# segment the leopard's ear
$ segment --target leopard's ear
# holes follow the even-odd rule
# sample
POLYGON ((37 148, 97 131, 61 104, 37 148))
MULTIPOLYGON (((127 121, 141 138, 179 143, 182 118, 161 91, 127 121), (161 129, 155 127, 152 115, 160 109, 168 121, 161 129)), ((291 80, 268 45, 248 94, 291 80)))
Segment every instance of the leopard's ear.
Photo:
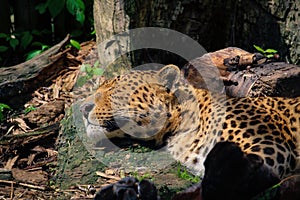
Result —
POLYGON ((163 67, 163 68, 158 71, 158 77, 160 81, 160 83, 164 85, 170 89, 172 89, 175 84, 180 80, 180 72, 179 68, 175 65, 170 64, 163 67))

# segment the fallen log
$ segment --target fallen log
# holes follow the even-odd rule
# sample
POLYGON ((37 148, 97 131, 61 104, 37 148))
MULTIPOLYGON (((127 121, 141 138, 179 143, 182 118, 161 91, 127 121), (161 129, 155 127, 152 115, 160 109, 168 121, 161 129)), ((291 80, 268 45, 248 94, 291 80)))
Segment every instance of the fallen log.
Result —
POLYGON ((263 96, 280 96, 293 97, 300 96, 300 89, 299 85, 300 81, 300 68, 299 66, 282 62, 267 62, 262 56, 261 59, 257 59, 258 54, 250 53, 238 48, 231 47, 207 54, 206 54, 189 62, 189 63, 182 68, 182 72, 189 83, 198 88, 206 88, 218 92, 226 91, 227 96, 240 97, 248 96, 252 97, 263 96))
MULTIPOLYGON (((13 107, 18 107, 18 105, 22 105, 27 100, 25 99, 30 99, 30 93, 35 90, 41 86, 45 87, 53 83, 52 81, 67 67, 64 64, 64 59, 66 56, 66 51, 70 51, 70 48, 62 51, 66 44, 68 44, 70 37, 68 36, 62 41, 56 45, 39 55, 30 60, 15 66, 7 67, 0 68, 0 102, 8 104, 13 107)), ((78 62, 76 66, 80 64, 78 62)))
POLYGON ((42 143, 42 141, 43 139, 45 143, 50 138, 55 138, 55 136, 57 136, 59 129, 59 123, 57 123, 44 127, 40 128, 36 130, 28 132, 22 134, 12 135, 6 135, 2 137, 0 141, 0 145, 7 146, 10 148, 12 148, 16 146, 22 146, 22 147, 29 144, 33 146, 34 146, 34 143, 42 143))

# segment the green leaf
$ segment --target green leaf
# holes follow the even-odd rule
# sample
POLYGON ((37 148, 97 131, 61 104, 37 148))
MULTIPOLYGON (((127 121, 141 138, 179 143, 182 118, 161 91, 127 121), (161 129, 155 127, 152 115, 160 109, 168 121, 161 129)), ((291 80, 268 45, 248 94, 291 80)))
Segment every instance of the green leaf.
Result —
POLYGON ((80 46, 79 42, 75 41, 77 40, 70 39, 70 44, 77 49, 80 50, 81 47, 80 46))
POLYGON ((66 7, 70 14, 71 13, 73 15, 75 15, 76 11, 74 0, 67 0, 66 3, 66 7))
POLYGON ((87 82, 88 78, 87 76, 80 76, 77 81, 77 84, 80 88, 82 86, 87 82))
POLYGON ((265 56, 268 58, 273 58, 275 56, 273 54, 269 54, 265 56))
POLYGON ((9 41, 10 45, 13 49, 15 52, 16 47, 19 43, 19 40, 15 38, 11 38, 9 41))
POLYGON ((99 60, 96 60, 96 61, 93 66, 95 68, 97 68, 99 65, 99 60))
POLYGON ((268 53, 273 54, 279 52, 277 50, 273 49, 269 49, 265 50, 265 53, 268 53))
POLYGON ((75 16, 76 15, 78 11, 83 12, 85 10, 85 6, 83 1, 81 0, 67 0, 66 5, 67 9, 71 14, 75 16))
POLYGON ((40 14, 44 14, 45 13, 47 8, 48 8, 49 0, 43 3, 39 3, 39 4, 35 6, 35 8, 39 13, 40 14))
POLYGON ((84 64, 82 64, 80 68, 81 73, 82 72, 85 72, 86 70, 86 65, 84 64))
POLYGON ((95 75, 99 76, 103 74, 104 70, 101 68, 94 68, 93 73, 95 75))
POLYGON ((42 46, 41 50, 44 51, 48 49, 49 49, 50 46, 48 45, 42 45, 42 46))
POLYGON ((21 47, 24 49, 26 49, 32 41, 33 39, 33 38, 32 34, 28 31, 24 32, 22 37, 21 38, 21 47))
POLYGON ((5 109, 11 110, 10 106, 6 105, 8 104, 0 103, 0 112, 3 112, 4 108, 5 109))
POLYGON ((87 65, 86 68, 86 73, 91 74, 91 73, 93 69, 91 66, 87 65))
POLYGON ((4 117, 3 113, 4 109, 12 110, 11 109, 7 104, 0 103, 0 121, 1 123, 4 119, 4 117))
POLYGON ((48 8, 51 16, 54 18, 63 10, 65 4, 65 0, 49 0, 48 8))
POLYGON ((36 109, 33 105, 29 105, 26 109, 25 107, 24 113, 27 114, 32 111, 36 110, 36 109))
POLYGON ((265 53, 264 49, 263 49, 260 47, 256 45, 253 45, 256 50, 262 53, 265 53))
POLYGON ((38 55, 42 53, 44 51, 40 50, 34 50, 30 51, 27 55, 26 60, 29 60, 38 55))
POLYGON ((96 34, 96 30, 94 30, 89 34, 94 35, 96 34))
POLYGON ((83 1, 81 0, 67 0, 66 5, 68 11, 74 16, 75 16, 75 19, 79 22, 80 22, 81 26, 84 23, 85 19, 85 5, 83 1))
POLYGON ((0 33, 0 38, 7 38, 8 36, 8 35, 4 33, 0 33))
POLYGON ((85 20, 85 15, 83 11, 80 11, 76 12, 76 19, 79 23, 80 22, 81 25, 83 25, 85 20))
POLYGON ((0 53, 6 52, 9 48, 6 46, 0 46, 0 53))

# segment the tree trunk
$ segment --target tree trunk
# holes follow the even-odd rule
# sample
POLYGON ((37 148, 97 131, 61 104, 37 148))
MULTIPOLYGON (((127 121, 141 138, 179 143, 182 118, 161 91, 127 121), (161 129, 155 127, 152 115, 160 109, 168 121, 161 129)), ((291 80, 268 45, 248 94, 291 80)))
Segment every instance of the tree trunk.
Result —
MULTIPOLYGON (((229 0, 225 1, 219 0, 211 1, 207 0, 195 1, 183 1, 179 0, 171 1, 163 0, 159 1, 155 0, 129 0, 125 1, 113 0, 108 0, 104 1, 96 0, 94 5, 95 7, 95 22, 98 42, 102 41, 106 38, 121 31, 141 27, 161 27, 173 29, 188 35, 198 42, 209 52, 214 51, 229 46, 237 46, 249 51, 254 51, 253 44, 259 45, 264 48, 270 48, 277 49, 280 53, 284 61, 288 60, 296 64, 300 64, 300 33, 299 29, 300 17, 297 12, 300 8, 300 2, 296 0, 282 2, 277 0, 271 2, 267 0, 260 1, 246 0, 241 1, 229 0)), ((165 61, 166 57, 162 54, 161 59, 165 62, 180 64, 180 60, 170 57, 169 61, 165 61)), ((146 57, 156 57, 157 52, 149 53, 146 57)), ((140 56, 135 56, 142 59, 140 56)))
POLYGON ((96 0, 98 1, 94 1, 94 13, 95 27, 97 39, 99 59, 101 67, 105 68, 105 72, 108 77, 118 74, 122 73, 127 70, 131 68, 131 64, 129 56, 122 55, 122 57, 119 52, 122 51, 129 52, 129 44, 125 44, 122 48, 119 43, 113 41, 117 40, 113 36, 129 29, 129 19, 125 12, 124 7, 123 1, 114 1, 110 0, 100 1, 96 0), (117 58, 112 63, 103 62, 108 56, 117 58), (109 55, 104 54, 104 51, 113 44, 113 51, 109 51, 109 55))

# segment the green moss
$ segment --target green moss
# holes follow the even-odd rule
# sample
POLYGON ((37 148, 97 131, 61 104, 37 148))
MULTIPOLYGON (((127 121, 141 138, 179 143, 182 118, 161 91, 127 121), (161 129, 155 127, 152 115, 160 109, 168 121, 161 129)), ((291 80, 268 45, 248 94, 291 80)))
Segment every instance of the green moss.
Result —
POLYGON ((66 189, 73 185, 80 184, 84 184, 95 183, 97 179, 96 171, 102 171, 105 166, 100 162, 91 156, 91 155, 87 150, 80 137, 74 124, 74 118, 72 114, 72 108, 66 114, 64 119, 61 124, 62 126, 58 139, 58 147, 57 145, 59 155, 58 158, 58 165, 55 180, 60 189, 66 189))

